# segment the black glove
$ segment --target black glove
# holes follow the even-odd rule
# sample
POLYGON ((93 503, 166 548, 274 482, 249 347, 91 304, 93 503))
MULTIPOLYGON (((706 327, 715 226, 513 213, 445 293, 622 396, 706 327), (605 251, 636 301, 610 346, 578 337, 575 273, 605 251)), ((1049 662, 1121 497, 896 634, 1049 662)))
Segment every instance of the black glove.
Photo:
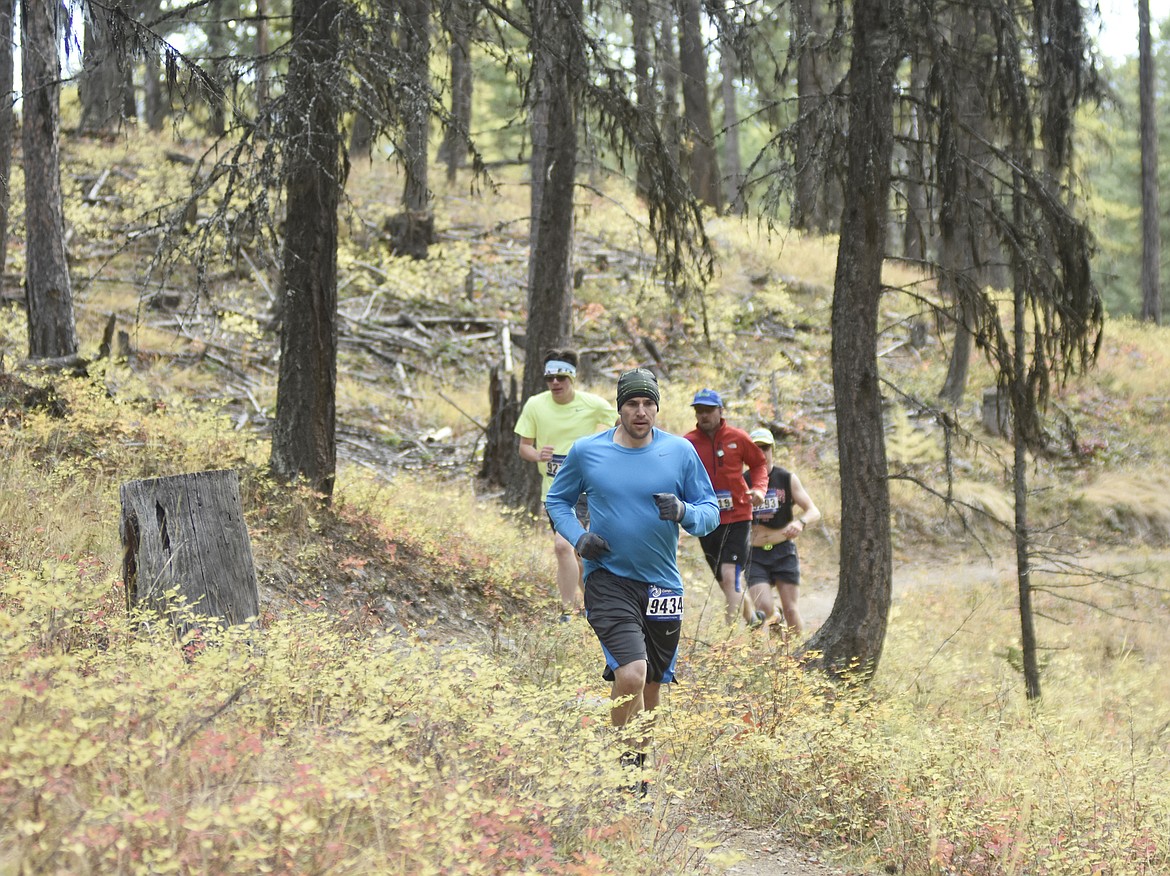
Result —
POLYGON ((605 553, 610 552, 610 546, 604 538, 592 532, 585 532, 578 540, 575 547, 578 554, 586 560, 597 560, 605 553))
POLYGON ((658 508, 660 519, 675 522, 680 522, 685 514, 685 504, 672 493, 655 493, 653 498, 658 508))

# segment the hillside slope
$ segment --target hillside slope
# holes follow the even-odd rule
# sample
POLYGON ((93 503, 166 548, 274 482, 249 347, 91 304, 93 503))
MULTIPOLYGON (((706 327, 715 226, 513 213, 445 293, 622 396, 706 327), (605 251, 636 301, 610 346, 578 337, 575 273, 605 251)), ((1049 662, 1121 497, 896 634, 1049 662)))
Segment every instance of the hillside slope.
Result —
MULTIPOLYGON (((523 356, 524 188, 514 179, 475 199, 462 190, 439 193, 438 241, 425 263, 391 257, 379 230, 399 184, 387 167, 363 167, 351 177, 341 265, 340 472, 332 508, 268 481, 266 436, 275 396, 274 275, 258 243, 231 251, 200 289, 190 266, 144 286, 153 239, 138 219, 165 190, 161 143, 133 141, 114 148, 74 142, 66 149, 80 330, 90 375, 77 379, 25 370, 0 374, 0 581, 5 631, 0 749, 7 772, 0 776, 0 803, 21 828, 0 837, 0 860, 38 870, 119 872, 133 852, 237 873, 263 859, 295 872, 369 873, 418 849, 399 869, 450 859, 450 870, 486 865, 491 872, 721 872, 742 853, 798 839, 806 857, 848 851, 854 871, 1073 874, 1079 860, 1114 860, 1118 872, 1161 873, 1169 860, 1155 827, 1166 810, 1162 620, 1170 614, 1159 583, 1170 524, 1166 485, 1165 331, 1111 321, 1098 368, 1061 391, 1048 416, 1054 451, 1031 461, 1034 518, 1047 566, 1066 589, 1045 592, 1046 712, 1023 704, 1016 667, 1007 444, 978 426, 987 367, 975 362, 965 403, 947 414, 965 428, 948 439, 926 402, 941 383, 949 342, 919 305, 930 284, 892 264, 884 303, 882 340, 898 588, 882 669, 871 691, 827 690, 796 667, 780 642, 719 626, 716 593, 692 541, 681 546, 692 603, 681 675, 662 720, 656 790, 649 810, 615 802, 595 644, 584 624, 548 624, 556 613, 547 527, 500 506, 497 488, 478 479, 489 368, 523 356), (245 511, 262 588, 262 649, 210 649, 197 659, 125 614, 116 490, 125 480, 220 466, 241 471, 245 511), (110 199, 87 205, 78 195, 113 161, 110 199), (110 319, 127 336, 113 361, 95 358, 110 319), (1084 587, 1085 568, 1115 574, 1084 587)), ((575 343, 588 354, 583 386, 609 396, 618 370, 651 362, 663 373, 662 427, 681 433, 693 424, 687 401, 700 385, 719 389, 737 426, 770 425, 827 517, 803 544, 813 618, 832 606, 839 512, 828 331, 834 245, 725 218, 710 221, 720 266, 712 287, 680 303, 653 275, 627 192, 581 193, 575 343)), ((0 320, 0 353, 10 369, 26 342, 20 305, 7 306, 0 320)))

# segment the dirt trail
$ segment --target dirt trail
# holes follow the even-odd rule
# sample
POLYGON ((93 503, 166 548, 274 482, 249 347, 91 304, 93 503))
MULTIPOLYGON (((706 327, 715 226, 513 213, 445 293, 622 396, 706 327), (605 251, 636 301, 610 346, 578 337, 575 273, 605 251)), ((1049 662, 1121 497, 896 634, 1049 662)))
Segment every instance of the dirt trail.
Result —
POLYGON ((728 828, 725 849, 732 849, 744 855, 744 859, 724 871, 732 876, 871 876, 863 871, 844 869, 826 863, 814 854, 801 851, 784 838, 776 836, 765 829, 739 828, 728 828))
MULTIPOLYGON (((721 815, 700 816, 714 837, 722 841, 718 853, 736 852, 744 859, 724 871, 732 876, 886 876, 879 866, 870 869, 842 868, 825 861, 815 853, 801 848, 798 842, 775 831, 737 824, 721 815)), ((971 585, 985 584, 1013 574, 1011 558, 962 560, 954 557, 895 563, 892 582, 894 600, 915 589, 955 581, 957 568, 962 568, 961 579, 971 585)), ((831 612, 836 595, 835 571, 822 555, 807 565, 812 574, 802 583, 799 604, 808 631, 812 632, 822 625, 831 612)), ((1115 571, 1150 564, 1170 564, 1170 550, 1103 550, 1086 561, 1086 565, 1115 571)), ((691 604, 714 622, 722 622, 723 595, 713 583, 710 592, 691 604)))
MULTIPOLYGON (((845 869, 828 863, 815 853, 800 848, 791 838, 766 828, 755 828, 733 822, 721 815, 701 817, 714 837, 723 841, 717 853, 736 852, 743 858, 724 872, 732 876, 884 876, 876 871, 867 872, 855 869, 845 869)), ((808 631, 814 630, 822 624, 830 612, 836 595, 836 582, 828 583, 823 580, 827 576, 819 575, 801 586, 800 609, 808 631)), ((712 584, 711 591, 698 609, 718 624, 722 621, 723 596, 717 585, 712 584)))
MULTIPOLYGON (((724 841, 718 851, 739 853, 744 859, 724 871, 731 876, 886 876, 880 869, 843 868, 827 862, 814 852, 804 850, 791 838, 765 828, 753 828, 729 822, 720 815, 718 822, 712 818, 713 834, 724 841)), ((802 583, 799 603, 802 616, 809 632, 820 627, 831 612, 836 595, 836 581, 826 574, 818 574, 802 583)), ((944 566, 925 562, 895 566, 893 578, 894 598, 916 587, 939 579, 944 566)), ((988 562, 967 564, 967 577, 973 580, 991 580, 1003 573, 1003 566, 988 562)), ((714 586, 708 601, 713 605, 722 605, 722 593, 714 586)), ((953 563, 948 567, 953 572, 953 563)))

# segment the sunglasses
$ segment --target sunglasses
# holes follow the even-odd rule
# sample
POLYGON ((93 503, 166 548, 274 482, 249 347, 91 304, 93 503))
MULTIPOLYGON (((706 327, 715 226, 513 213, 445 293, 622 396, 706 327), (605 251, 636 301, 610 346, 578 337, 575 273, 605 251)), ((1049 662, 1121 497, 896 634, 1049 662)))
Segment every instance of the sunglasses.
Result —
POLYGON ((544 379, 546 382, 561 381, 566 381, 570 380, 570 376, 561 374, 555 374, 553 375, 545 375, 544 379))

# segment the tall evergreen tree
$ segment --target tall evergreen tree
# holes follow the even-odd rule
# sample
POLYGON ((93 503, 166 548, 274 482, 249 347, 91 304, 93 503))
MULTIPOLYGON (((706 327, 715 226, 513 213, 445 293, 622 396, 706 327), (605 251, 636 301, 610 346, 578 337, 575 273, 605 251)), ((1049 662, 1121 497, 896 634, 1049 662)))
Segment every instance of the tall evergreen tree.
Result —
POLYGON ((440 11, 449 46, 448 50, 450 99, 449 117, 438 151, 437 159, 446 165, 448 182, 454 182, 458 172, 465 164, 471 137, 472 101, 474 86, 474 72, 472 66, 472 36, 478 7, 474 0, 441 0, 440 11))
MULTIPOLYGON (((657 105, 653 43, 654 23, 649 0, 629 0, 632 37, 634 82, 636 102, 639 112, 652 117, 657 116, 657 105)), ((643 165, 636 173, 635 187, 639 196, 645 197, 650 184, 643 165)), ((649 144, 637 143, 635 149, 645 148, 649 144)))
MULTIPOLYGON (((996 367, 1001 397, 1009 400, 1016 446, 1032 452, 1046 445, 1039 418, 1053 382, 1093 361, 1100 335, 1101 303, 1088 271, 1089 234, 1069 196, 1076 184, 1070 173, 1072 120, 1079 105, 1094 92, 1092 70, 1087 66, 1082 17, 1077 0, 1036 0, 1024 18, 1015 4, 986 0, 989 44, 997 47, 984 118, 963 118, 973 107, 957 97, 962 88, 938 89, 941 99, 925 108, 932 118, 929 148, 941 176, 940 197, 957 193, 963 200, 947 221, 994 236, 1010 259, 1016 308, 1005 326, 994 293, 985 286, 960 285, 972 294, 971 329, 996 367), (998 137, 964 152, 957 130, 978 131, 989 118, 998 137), (961 168, 957 183, 944 180, 961 168)), ((854 193, 843 211, 833 309, 833 356, 842 492, 852 498, 842 510, 840 585, 832 614, 807 645, 832 671, 873 670, 880 659, 890 592, 889 499, 881 417, 881 395, 876 359, 876 319, 889 204, 893 182, 890 172, 897 74, 908 51, 923 51, 934 58, 938 76, 947 76, 973 60, 972 45, 954 37, 945 16, 929 15, 925 6, 907 6, 916 0, 885 0, 855 7, 849 85, 846 163, 847 191, 854 193)), ((1016 545, 1020 557, 1021 619, 1027 624, 1028 563, 1032 550, 1025 503, 1017 506, 1016 545)), ((1017 483, 1017 495, 1026 495, 1026 484, 1017 483)))
MULTIPOLYGON (((530 168, 530 227, 525 368, 522 383, 523 398, 530 397, 543 387, 542 352, 561 344, 571 336, 572 290, 570 278, 574 221, 573 217, 577 159, 577 108, 580 102, 579 88, 586 71, 581 28, 582 0, 529 0, 531 76, 528 89, 532 137, 530 168)), ((508 498, 512 503, 535 508, 539 498, 539 485, 534 467, 526 464, 511 468, 508 498)))
POLYGON ((59 158, 60 109, 60 66, 58 53, 66 10, 55 0, 24 0, 21 5, 22 13, 21 48, 23 96, 22 148, 25 183, 26 270, 25 289, 28 313, 29 355, 31 359, 59 359, 75 357, 78 349, 71 285, 67 260, 59 158))
POLYGON ((14 101, 14 56, 15 0, 0 0, 0 293, 3 293, 3 280, 7 259, 9 216, 11 202, 9 186, 15 124, 14 101))
POLYGON ((270 462, 274 474, 286 480, 302 480, 323 496, 331 497, 336 471, 337 250, 338 232, 337 210, 343 186, 338 96, 341 92, 340 0, 293 0, 291 50, 286 88, 287 130, 285 134, 284 176, 287 194, 287 218, 283 248, 284 300, 276 410, 270 462))
POLYGON ((721 209, 723 203, 707 79, 706 42, 704 34, 701 0, 675 0, 678 9, 679 67, 681 74, 683 103, 684 141, 692 188, 699 200, 717 210, 721 209))
POLYGON ((79 97, 81 106, 80 129, 88 133, 107 133, 117 129, 123 118, 125 85, 127 68, 126 58, 119 50, 117 37, 113 30, 120 19, 108 16, 104 10, 94 8, 84 24, 82 67, 79 85, 79 97))
POLYGON ((972 328, 981 320, 977 310, 986 303, 982 291, 990 276, 984 265, 987 235, 984 208, 994 195, 978 168, 991 166, 992 110, 985 90, 989 87, 995 64, 988 9, 979 5, 957 5, 948 10, 949 39, 940 43, 931 61, 935 70, 928 95, 935 101, 936 149, 933 169, 937 190, 939 242, 936 273, 940 294, 948 306, 947 314, 954 329, 952 350, 939 399, 958 406, 964 397, 975 335, 972 328))
POLYGON ((723 108, 723 120, 725 183, 725 197, 732 213, 742 213, 745 207, 742 189, 744 177, 740 152, 740 119, 737 101, 737 89, 736 80, 741 72, 734 40, 727 34, 722 34, 720 41, 720 90, 723 108))
POLYGON ((841 203, 837 157, 840 153, 842 125, 838 111, 839 101, 836 92, 843 73, 838 64, 839 48, 838 28, 832 21, 831 10, 840 6, 820 0, 792 0, 789 9, 791 24, 790 54, 796 62, 797 114, 792 160, 791 224, 798 229, 827 233, 836 229, 841 203))
POLYGON ((1142 320, 1161 324, 1160 265, 1160 230, 1156 91, 1156 76, 1151 37, 1149 0, 1138 0, 1139 22, 1139 79, 1142 229, 1141 283, 1142 287, 1142 320))
POLYGON ((403 204, 406 210, 415 214, 421 214, 428 209, 430 201, 428 178, 429 152, 429 129, 431 118, 432 91, 430 83, 430 0, 401 0, 399 35, 406 75, 399 83, 399 100, 404 120, 404 130, 402 149, 405 177, 403 204))
POLYGON ((877 359, 878 313, 882 291, 881 270, 885 258, 893 140, 892 123, 895 79, 905 51, 906 13, 903 0, 875 0, 855 6, 849 80, 846 188, 852 194, 842 215, 831 320, 833 379, 837 415, 841 493, 851 499, 842 506, 838 594, 829 617, 807 644, 831 671, 844 673, 856 670, 867 673, 876 668, 882 653, 892 592, 892 559, 889 492, 877 359))

